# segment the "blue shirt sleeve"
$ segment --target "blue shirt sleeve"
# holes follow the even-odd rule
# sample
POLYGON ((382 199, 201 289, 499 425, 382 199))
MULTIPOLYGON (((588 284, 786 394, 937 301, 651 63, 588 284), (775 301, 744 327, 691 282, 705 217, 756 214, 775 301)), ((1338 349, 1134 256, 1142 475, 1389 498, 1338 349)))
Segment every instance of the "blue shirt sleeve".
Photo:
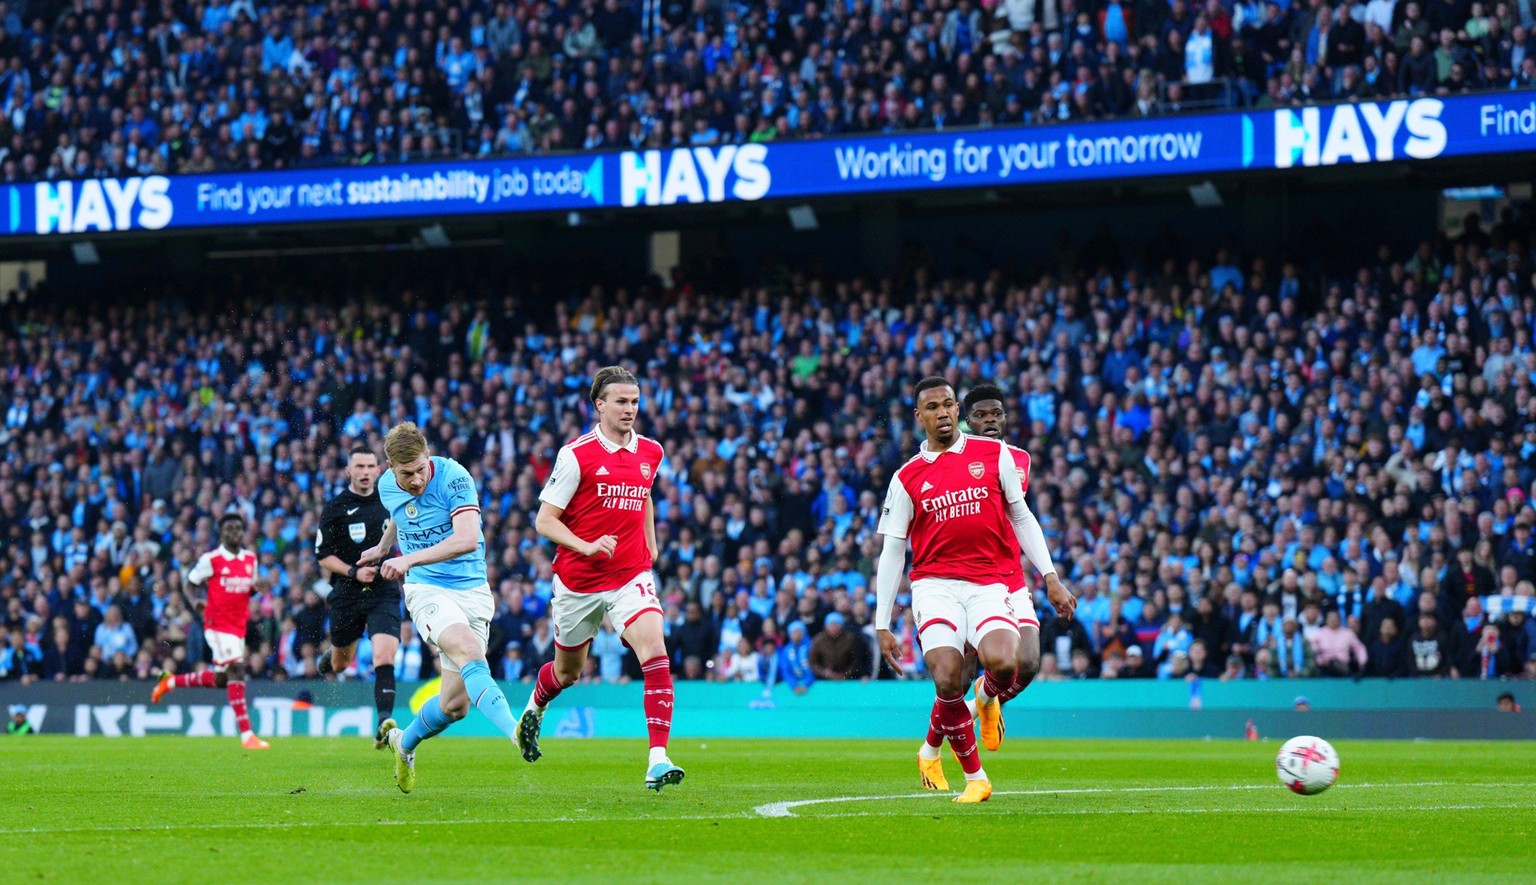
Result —
POLYGON ((467 506, 478 508, 479 502, 473 479, 465 468, 457 462, 451 459, 444 458, 440 467, 443 473, 442 479, 443 483, 440 491, 445 509, 450 513, 467 506))

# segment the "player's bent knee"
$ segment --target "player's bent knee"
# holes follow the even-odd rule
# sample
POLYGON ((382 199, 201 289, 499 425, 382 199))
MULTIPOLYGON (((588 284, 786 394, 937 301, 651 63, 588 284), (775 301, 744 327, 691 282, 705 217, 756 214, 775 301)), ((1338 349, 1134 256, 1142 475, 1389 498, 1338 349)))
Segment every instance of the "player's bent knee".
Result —
POLYGON ((459 721, 467 715, 469 707, 467 698, 458 698, 446 701, 439 698, 439 706, 444 715, 451 721, 459 721))
POLYGON ((1040 667, 1040 654, 1038 649, 1021 648, 1017 662, 1017 677, 1026 680, 1034 678, 1038 674, 1040 667))
POLYGON ((929 662, 929 668, 937 693, 948 696, 963 693, 966 687, 964 662, 958 654, 953 656, 945 656, 938 660, 929 662))
POLYGON ((952 696, 964 693, 967 686, 963 671, 957 671, 953 673, 941 675, 935 673, 934 680, 936 690, 940 695, 952 696))

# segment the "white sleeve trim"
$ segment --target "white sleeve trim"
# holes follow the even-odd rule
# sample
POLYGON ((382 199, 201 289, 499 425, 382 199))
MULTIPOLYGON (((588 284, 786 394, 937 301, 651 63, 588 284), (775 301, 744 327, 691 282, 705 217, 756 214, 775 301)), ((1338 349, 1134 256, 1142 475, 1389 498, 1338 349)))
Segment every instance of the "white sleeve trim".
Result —
POLYGON ((909 534, 911 522, 914 516, 914 504, 904 485, 900 480, 899 473, 891 479, 881 516, 877 528, 877 532, 890 538, 905 540, 909 534))
POLYGON ((558 452, 556 461, 545 487, 539 497, 540 501, 562 509, 566 508, 577 491, 580 481, 580 466, 570 446, 563 446, 558 452))
POLYGON ((196 586, 201 586, 212 576, 213 572, 211 561, 211 553, 204 553, 187 576, 188 582, 196 586))
POLYGON ((999 466, 1000 480, 1006 501, 1011 505, 1024 500, 1024 495, 1022 489, 1022 481, 1013 454, 1007 445, 1000 445, 999 466))

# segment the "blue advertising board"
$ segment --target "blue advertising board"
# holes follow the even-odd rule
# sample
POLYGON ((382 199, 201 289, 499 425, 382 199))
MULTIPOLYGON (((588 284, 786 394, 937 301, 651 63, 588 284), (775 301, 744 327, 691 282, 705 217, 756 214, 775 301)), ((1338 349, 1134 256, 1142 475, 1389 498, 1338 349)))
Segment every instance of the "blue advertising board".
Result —
POLYGON ((1516 92, 1214 114, 805 141, 361 167, 324 167, 285 171, 42 182, 0 187, 0 236, 42 236, 380 220, 431 221, 440 217, 699 204, 962 188, 1007 187, 1153 176, 1292 169, 1536 151, 1536 92, 1516 92))

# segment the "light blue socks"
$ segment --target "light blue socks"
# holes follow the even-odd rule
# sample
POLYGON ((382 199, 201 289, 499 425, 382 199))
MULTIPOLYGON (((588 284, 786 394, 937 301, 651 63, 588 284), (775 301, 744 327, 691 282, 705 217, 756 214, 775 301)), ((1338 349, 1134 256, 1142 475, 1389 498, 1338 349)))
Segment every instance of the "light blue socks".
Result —
POLYGON ((461 673, 470 701, 490 719, 492 723, 510 739, 516 739, 518 725, 516 717, 509 706, 503 693, 491 675, 488 665, 485 661, 474 661, 462 666, 461 673))

